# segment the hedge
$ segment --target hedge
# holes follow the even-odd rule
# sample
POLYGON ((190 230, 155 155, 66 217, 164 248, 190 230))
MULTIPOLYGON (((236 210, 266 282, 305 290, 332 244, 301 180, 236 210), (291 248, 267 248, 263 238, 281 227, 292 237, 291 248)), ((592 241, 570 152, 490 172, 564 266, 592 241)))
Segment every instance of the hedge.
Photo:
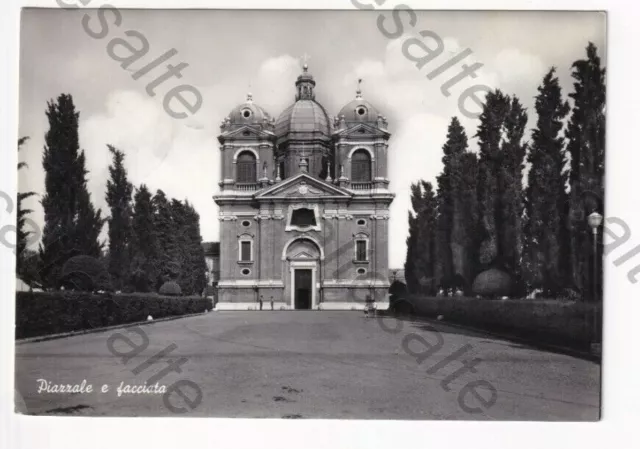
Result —
POLYGON ((93 294, 84 292, 57 291, 53 292, 16 292, 16 339, 40 336, 145 321, 150 314, 155 319, 204 312, 211 307, 210 301, 201 297, 172 297, 141 293, 123 294, 93 294))
POLYGON ((594 338, 593 332, 594 312, 599 318, 598 326, 602 327, 602 307, 593 303, 557 300, 548 300, 538 299, 534 300, 522 299, 493 300, 464 297, 413 297, 406 298, 411 303, 414 315, 434 318, 442 315, 444 322, 450 322, 529 339, 540 343, 572 347, 578 349, 587 349, 594 338))

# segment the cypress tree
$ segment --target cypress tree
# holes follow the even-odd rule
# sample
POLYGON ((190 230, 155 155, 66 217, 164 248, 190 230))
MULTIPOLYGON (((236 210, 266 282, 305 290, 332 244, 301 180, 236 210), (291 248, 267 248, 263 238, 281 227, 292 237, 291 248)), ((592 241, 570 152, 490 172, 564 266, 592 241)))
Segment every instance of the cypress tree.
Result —
POLYGON ((404 266, 405 274, 405 279, 408 291, 412 293, 418 293, 420 289, 420 286, 418 282, 418 276, 416 272, 416 247, 419 233, 418 224, 418 218, 410 210, 408 213, 409 234, 406 240, 407 253, 404 266))
POLYGON ((565 261, 569 255, 563 250, 563 238, 565 234, 566 219, 565 215, 568 199, 566 190, 567 176, 564 168, 566 160, 564 146, 565 140, 560 134, 564 125, 563 121, 569 112, 569 104, 563 100, 559 81, 555 74, 555 68, 552 68, 543 79, 543 83, 538 89, 535 106, 538 118, 536 127, 532 134, 532 144, 527 160, 530 165, 526 195, 526 246, 525 257, 527 269, 526 277, 529 288, 542 289, 548 294, 557 295, 566 282, 565 261))
POLYGON ((130 263, 129 249, 131 238, 131 221, 132 209, 131 204, 133 189, 133 185, 128 181, 127 172, 124 166, 124 153, 108 144, 108 149, 113 159, 112 164, 109 168, 110 177, 107 182, 106 201, 110 208, 111 215, 108 220, 109 226, 109 253, 108 268, 111 276, 113 288, 121 291, 128 281, 130 263))
MULTIPOLYGON (((27 217, 33 210, 24 208, 22 202, 29 197, 36 195, 36 192, 18 192, 17 197, 16 250, 16 271, 18 276, 31 287, 41 285, 39 272, 40 266, 39 258, 37 253, 27 249, 28 239, 32 232, 26 230, 27 221, 31 222, 34 227, 36 225, 27 217)), ((23 137, 18 140, 18 152, 21 148, 28 139, 28 137, 23 137)), ((17 170, 27 167, 26 162, 19 162, 17 166, 17 170)))
MULTIPOLYGON (((585 292, 590 291, 590 265, 595 262, 590 245, 590 231, 587 225, 587 216, 594 211, 604 212, 604 174, 605 128, 606 72, 597 53, 597 48, 593 43, 589 43, 586 49, 587 57, 572 64, 572 76, 574 80, 574 92, 570 94, 574 104, 566 135, 568 142, 567 149, 571 156, 570 191, 570 211, 569 222, 572 283, 576 288, 585 292)), ((600 270, 603 265, 599 263, 600 270)))
POLYGON ((154 290, 158 277, 159 255, 159 247, 156 233, 154 227, 154 209, 151 194, 147 187, 143 184, 136 191, 134 198, 134 204, 132 222, 132 234, 130 255, 131 259, 130 278, 129 282, 131 287, 136 291, 141 292, 149 292, 154 290))
POLYGON ((188 254, 187 265, 189 269, 189 288, 186 294, 201 294, 206 286, 206 273, 207 269, 204 251, 202 244, 202 237, 200 232, 199 215, 193 206, 189 203, 185 201, 186 226, 185 231, 188 244, 188 254))
POLYGON ((423 193, 422 198, 422 213, 419 218, 420 219, 421 241, 418 246, 421 255, 422 263, 426 268, 424 275, 422 284, 424 293, 429 294, 435 294, 436 289, 437 259, 437 230, 438 210, 436 194, 432 185, 430 182, 421 181, 422 189, 423 193))
POLYGON ((480 240, 479 261, 483 268, 502 266, 500 243, 502 239, 500 238, 501 204, 500 179, 501 165, 503 161, 502 144, 503 127, 510 108, 510 99, 499 90, 488 94, 480 119, 480 124, 476 136, 479 140, 478 193, 479 220, 478 235, 480 240))
MULTIPOLYGON (((32 196, 36 195, 36 192, 18 192, 17 199, 17 220, 16 227, 17 231, 16 244, 16 251, 18 274, 20 271, 21 257, 27 245, 27 239, 31 232, 25 230, 26 222, 28 219, 27 215, 32 212, 32 210, 23 208, 22 201, 32 196)), ((18 152, 22 146, 29 138, 27 137, 23 137, 18 140, 18 152)), ((18 171, 26 167, 26 162, 19 162, 17 166, 18 171)))
POLYGON ((176 249, 173 261, 179 269, 178 276, 175 280, 180 286, 183 294, 191 294, 192 289, 190 268, 189 263, 190 259, 189 254, 189 250, 190 246, 187 232, 188 222, 187 212, 184 204, 180 200, 172 199, 170 204, 171 209, 172 221, 175 227, 176 236, 175 241, 176 245, 176 249))
POLYGON ((503 138, 501 149, 501 162, 499 170, 499 220, 498 224, 499 234, 499 246, 501 265, 514 278, 515 292, 522 293, 524 289, 522 278, 523 228, 522 220, 524 209, 523 180, 524 159, 527 151, 527 145, 523 140, 528 119, 526 111, 521 104, 518 98, 514 96, 510 102, 508 114, 505 118, 503 138))
POLYGON ((443 147, 443 172, 438 178, 438 257, 442 279, 439 280, 444 288, 450 287, 467 289, 472 281, 477 270, 474 261, 477 252, 476 227, 478 219, 477 208, 477 157, 468 150, 468 140, 465 130, 455 116, 449 126, 446 143, 443 147))
POLYGON ((452 234, 456 212, 459 205, 455 197, 453 182, 454 166, 457 162, 458 155, 467 149, 467 139, 463 128, 455 116, 451 122, 448 129, 447 140, 443 147, 443 172, 437 177, 438 191, 438 218, 437 222, 438 236, 438 255, 443 277, 440 281, 446 288, 453 284, 453 278, 456 271, 453 261, 454 257, 452 245, 452 234))
POLYGON ((49 122, 49 130, 45 136, 45 147, 42 161, 45 172, 45 194, 42 199, 45 218, 45 223, 40 251, 42 265, 43 284, 48 287, 58 287, 60 271, 65 261, 76 255, 101 256, 102 243, 97 240, 104 222, 99 211, 91 203, 87 187, 84 151, 79 150, 78 127, 79 114, 75 108, 71 95, 61 94, 57 100, 48 102, 46 114, 49 122))
POLYGON ((180 256, 177 239, 179 231, 174 223, 172 206, 166 195, 162 190, 158 190, 154 196, 153 201, 155 210, 154 225, 158 238, 158 242, 160 250, 158 278, 156 288, 158 288, 164 283, 170 281, 177 281, 180 276, 181 268, 180 256))
POLYGON ((407 240, 407 256, 405 264, 405 277, 409 291, 413 293, 434 294, 436 285, 436 267, 437 203, 436 197, 431 183, 422 181, 411 185, 411 198, 413 213, 409 212, 409 236, 407 240))
MULTIPOLYGON (((75 239, 77 247, 81 249, 81 253, 85 255, 89 255, 96 258, 103 258, 103 254, 104 242, 99 242, 99 236, 106 221, 101 216, 101 211, 96 209, 92 203, 86 185, 86 180, 83 180, 82 187, 78 192, 77 199, 77 214, 75 239)), ((83 178, 88 172, 84 170, 85 160, 84 153, 81 153, 79 160, 82 167, 83 178)))
POLYGON ((454 169, 453 183, 456 201, 456 212, 451 237, 451 245, 455 270, 454 283, 468 293, 475 277, 479 273, 478 258, 479 243, 477 227, 479 218, 478 213, 477 191, 478 161, 475 153, 465 151, 459 155, 455 162, 454 169))

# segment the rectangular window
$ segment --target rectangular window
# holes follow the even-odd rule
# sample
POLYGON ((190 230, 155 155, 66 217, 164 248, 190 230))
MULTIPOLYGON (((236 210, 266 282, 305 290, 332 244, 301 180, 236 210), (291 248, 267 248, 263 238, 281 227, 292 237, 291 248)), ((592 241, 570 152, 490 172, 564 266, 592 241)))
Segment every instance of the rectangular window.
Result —
POLYGON ((243 241, 239 244, 241 244, 240 251, 240 260, 243 261, 251 261, 251 246, 252 242, 248 241, 243 241))
POLYGON ((356 261, 367 261, 367 241, 365 240, 357 240, 356 243, 356 261))

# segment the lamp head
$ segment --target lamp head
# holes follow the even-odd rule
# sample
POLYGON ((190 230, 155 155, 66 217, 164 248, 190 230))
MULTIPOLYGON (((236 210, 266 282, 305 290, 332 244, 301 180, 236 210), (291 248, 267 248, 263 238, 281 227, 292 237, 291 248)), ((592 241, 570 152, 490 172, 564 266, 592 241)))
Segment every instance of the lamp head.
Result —
POLYGON ((594 233, 596 233, 598 228, 602 225, 603 217, 602 215, 597 212, 594 211, 593 213, 588 216, 588 223, 594 233))

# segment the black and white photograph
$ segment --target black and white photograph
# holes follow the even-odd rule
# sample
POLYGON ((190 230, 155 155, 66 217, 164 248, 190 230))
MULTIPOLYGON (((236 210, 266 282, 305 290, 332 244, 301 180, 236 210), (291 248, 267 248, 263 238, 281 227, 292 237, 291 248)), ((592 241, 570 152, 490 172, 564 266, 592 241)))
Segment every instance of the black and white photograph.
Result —
POLYGON ((0 190, 0 197, 16 212, 15 243, 2 231, 0 246, 15 255, 15 414, 54 417, 187 417, 309 420, 599 421, 601 417, 604 270, 621 270, 633 284, 640 271, 638 250, 622 235, 628 224, 605 215, 605 131, 607 112, 607 13, 602 11, 423 10, 363 0, 349 2, 349 10, 127 9, 89 1, 59 0, 47 8, 23 8, 21 13, 16 141, 18 196, 0 190))

